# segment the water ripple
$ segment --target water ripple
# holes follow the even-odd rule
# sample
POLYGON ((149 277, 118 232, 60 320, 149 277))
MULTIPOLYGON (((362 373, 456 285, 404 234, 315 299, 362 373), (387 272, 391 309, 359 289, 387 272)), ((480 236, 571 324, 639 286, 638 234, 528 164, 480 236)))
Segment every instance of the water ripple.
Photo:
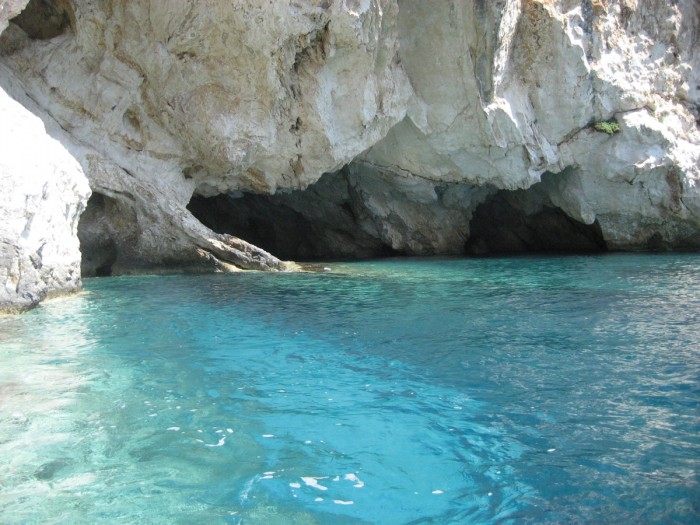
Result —
POLYGON ((697 523, 700 497, 700 257, 666 255, 462 260, 398 260, 335 265, 325 274, 258 274, 110 278, 86 282, 86 294, 55 301, 25 315, 0 318, 0 521, 7 524, 124 522, 153 523, 697 523))

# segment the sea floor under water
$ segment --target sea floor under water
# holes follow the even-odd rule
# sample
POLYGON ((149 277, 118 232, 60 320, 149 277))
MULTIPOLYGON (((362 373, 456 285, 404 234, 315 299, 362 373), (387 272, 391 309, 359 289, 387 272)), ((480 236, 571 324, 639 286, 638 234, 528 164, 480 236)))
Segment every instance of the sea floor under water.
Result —
POLYGON ((293 274, 246 273, 227 275, 117 277, 86 280, 83 294, 48 302, 28 314, 0 317, 0 524, 194 523, 279 524, 699 523, 700 507, 700 255, 609 255, 476 259, 403 259, 328 265, 330 272, 293 274))

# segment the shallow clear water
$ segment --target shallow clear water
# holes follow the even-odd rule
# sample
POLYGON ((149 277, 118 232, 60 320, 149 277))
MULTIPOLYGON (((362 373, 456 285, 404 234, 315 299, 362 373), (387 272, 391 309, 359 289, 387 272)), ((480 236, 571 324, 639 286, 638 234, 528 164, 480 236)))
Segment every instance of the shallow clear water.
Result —
POLYGON ((0 318, 0 522, 5 524, 180 523, 330 524, 357 523, 698 523, 700 515, 700 255, 624 256, 459 260, 400 260, 334 265, 330 274, 260 274, 111 278, 86 281, 83 295, 50 302, 29 314, 0 318))

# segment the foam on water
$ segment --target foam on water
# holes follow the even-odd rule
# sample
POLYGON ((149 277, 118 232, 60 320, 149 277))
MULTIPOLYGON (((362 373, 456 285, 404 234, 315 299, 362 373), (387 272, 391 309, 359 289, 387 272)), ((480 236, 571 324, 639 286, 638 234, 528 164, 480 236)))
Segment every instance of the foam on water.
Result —
POLYGON ((338 265, 321 274, 257 274, 120 278, 86 281, 86 294, 49 303, 25 315, 0 318, 0 522, 5 524, 46 523, 529 523, 697 523, 700 504, 700 256, 666 255, 468 260, 404 260, 338 265))

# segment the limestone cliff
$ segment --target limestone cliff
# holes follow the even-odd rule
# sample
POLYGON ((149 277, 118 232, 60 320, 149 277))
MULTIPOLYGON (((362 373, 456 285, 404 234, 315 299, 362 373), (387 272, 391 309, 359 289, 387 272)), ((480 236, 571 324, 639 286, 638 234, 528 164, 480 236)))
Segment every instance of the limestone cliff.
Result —
POLYGON ((77 236, 78 221, 90 192, 87 181, 79 164, 60 143, 47 135, 41 120, 0 89, 0 186, 2 190, 0 197, 0 312, 22 310, 33 306, 49 295, 73 291, 80 287, 80 254, 77 236))
MULTIPOLYGON (((32 0, 0 36, 0 85, 16 98, 30 98, 84 170, 94 192, 80 227, 86 274, 103 274, 158 267, 195 266, 285 269, 279 259, 248 242, 257 242, 277 256, 295 258, 561 249, 700 249, 700 8, 695 0, 399 0, 143 1, 32 0)), ((0 21, 16 14, 18 2, 2 1, 0 21)))

